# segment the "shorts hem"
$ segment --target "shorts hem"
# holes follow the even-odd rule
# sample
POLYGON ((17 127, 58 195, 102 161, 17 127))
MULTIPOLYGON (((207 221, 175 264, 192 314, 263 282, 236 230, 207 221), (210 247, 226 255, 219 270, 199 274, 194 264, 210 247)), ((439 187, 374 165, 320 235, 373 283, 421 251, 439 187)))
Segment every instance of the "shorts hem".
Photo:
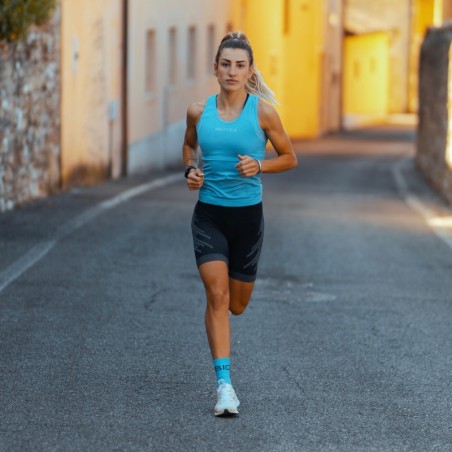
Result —
POLYGON ((208 262, 217 261, 222 261, 228 264, 229 262, 228 258, 225 255, 216 253, 217 254, 208 254, 200 256, 196 261, 198 268, 203 264, 208 262))
POLYGON ((257 274, 251 275, 245 274, 237 272, 231 271, 229 271, 229 277, 244 282, 254 282, 256 279, 257 274))

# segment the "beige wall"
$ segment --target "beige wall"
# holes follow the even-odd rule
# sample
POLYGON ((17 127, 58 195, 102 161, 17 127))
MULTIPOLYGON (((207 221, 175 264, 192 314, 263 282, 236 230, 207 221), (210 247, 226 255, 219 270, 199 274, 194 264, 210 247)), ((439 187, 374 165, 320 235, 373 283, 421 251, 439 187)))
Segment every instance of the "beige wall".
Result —
POLYGON ((92 183, 110 176, 118 176, 120 172, 121 112, 120 100, 121 64, 121 0, 62 0, 62 21, 61 30, 62 52, 62 85, 61 89, 62 99, 62 178, 65 186, 81 183, 92 183))
POLYGON ((452 1, 450 0, 435 0, 435 5, 437 10, 439 10, 438 24, 434 25, 439 25, 443 22, 450 21, 452 18, 452 1))
POLYGON ((191 0, 189 3, 178 0, 134 0, 129 2, 129 27, 128 104, 128 140, 129 172, 134 173, 153 168, 160 168, 180 159, 180 155, 187 107, 190 102, 203 99, 217 91, 217 82, 213 75, 213 54, 208 56, 209 50, 216 50, 232 17, 232 1, 191 0), (176 66, 174 83, 170 83, 169 69, 171 52, 168 32, 172 28, 176 31, 176 53, 175 58, 176 66), (154 65, 147 57, 147 35, 149 31, 154 31, 155 46, 154 65), (195 27, 195 57, 189 56, 188 41, 189 27, 195 27), (153 71, 154 87, 151 92, 146 85, 148 71, 153 71), (214 26, 214 40, 209 42, 208 25, 214 26), (190 80, 187 74, 187 67, 193 63, 194 77, 190 80))

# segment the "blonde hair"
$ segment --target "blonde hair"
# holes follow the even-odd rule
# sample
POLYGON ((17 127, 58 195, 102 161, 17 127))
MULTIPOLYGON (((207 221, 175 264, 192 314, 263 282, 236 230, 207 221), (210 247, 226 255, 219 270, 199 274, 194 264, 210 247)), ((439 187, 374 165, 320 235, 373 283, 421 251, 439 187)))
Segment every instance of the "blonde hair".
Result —
POLYGON ((254 63, 254 58, 252 49, 249 41, 246 35, 240 31, 235 32, 229 32, 222 40, 216 53, 215 62, 218 64, 221 52, 226 48, 239 48, 247 51, 249 58, 250 66, 253 70, 253 74, 248 80, 245 86, 245 91, 249 93, 257 96, 272 104, 278 104, 275 98, 273 91, 266 85, 260 72, 254 63))

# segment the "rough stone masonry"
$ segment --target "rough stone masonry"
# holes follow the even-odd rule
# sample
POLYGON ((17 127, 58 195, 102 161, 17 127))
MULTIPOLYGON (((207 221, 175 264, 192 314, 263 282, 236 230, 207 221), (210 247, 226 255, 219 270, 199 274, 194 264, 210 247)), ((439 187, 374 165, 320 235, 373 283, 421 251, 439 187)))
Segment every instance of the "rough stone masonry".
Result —
POLYGON ((25 42, 12 43, 0 42, 0 211, 11 209, 27 201, 53 193, 60 188, 60 31, 60 10, 56 9, 51 21, 44 27, 30 29, 25 42))
MULTIPOLYGON (((419 92, 419 122, 417 138, 417 150, 416 161, 418 166, 427 179, 443 196, 447 201, 452 202, 452 161, 448 161, 447 154, 452 146, 452 125, 451 121, 452 109, 452 23, 446 23, 442 28, 429 28, 421 49, 419 92)), ((448 158, 452 159, 452 155, 448 158)))

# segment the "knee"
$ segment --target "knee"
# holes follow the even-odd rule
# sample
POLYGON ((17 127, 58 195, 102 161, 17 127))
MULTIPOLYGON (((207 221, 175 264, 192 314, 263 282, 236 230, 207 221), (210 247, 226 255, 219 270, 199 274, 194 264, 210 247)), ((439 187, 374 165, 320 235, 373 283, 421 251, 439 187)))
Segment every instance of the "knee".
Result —
POLYGON ((246 309, 248 305, 249 301, 249 300, 248 296, 244 298, 234 298, 236 299, 231 298, 229 306, 229 309, 232 314, 238 316, 242 314, 246 309))
POLYGON ((216 310, 226 309, 229 305, 229 290, 222 288, 212 288, 208 290, 207 295, 208 305, 211 309, 216 310))
POLYGON ((237 305, 231 305, 229 306, 229 310, 233 315, 238 316, 242 314, 245 310, 246 309, 246 305, 239 305, 235 304, 237 305))

